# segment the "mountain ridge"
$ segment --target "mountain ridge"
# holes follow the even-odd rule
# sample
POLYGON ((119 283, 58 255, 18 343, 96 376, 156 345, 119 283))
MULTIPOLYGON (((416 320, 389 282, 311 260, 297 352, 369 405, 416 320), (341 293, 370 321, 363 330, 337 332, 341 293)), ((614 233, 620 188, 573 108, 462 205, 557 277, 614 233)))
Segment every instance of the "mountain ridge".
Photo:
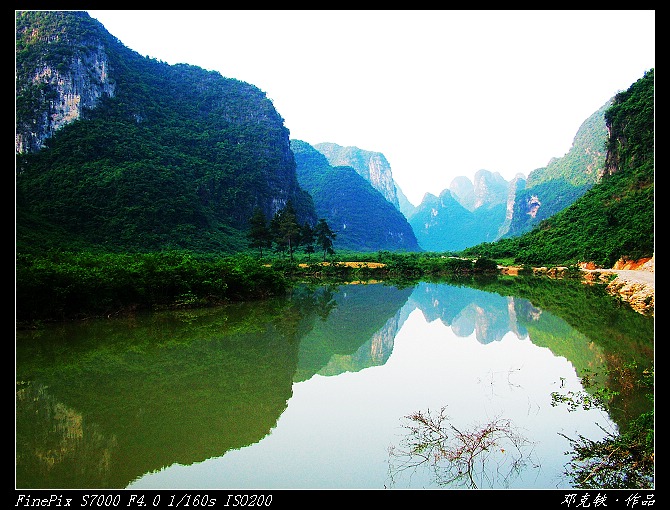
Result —
MULTIPOLYGON (((187 64, 170 65, 142 56, 128 48, 83 11, 16 11, 16 250, 87 249, 118 251, 182 249, 210 253, 245 251, 245 233, 256 206, 269 218, 291 200, 299 214, 299 222, 315 222, 320 215, 313 197, 299 179, 296 157, 284 120, 265 93, 253 85, 187 64)), ((378 194, 406 218, 402 220, 389 210, 382 218, 394 218, 390 238, 403 231, 405 219, 419 245, 414 249, 409 232, 396 238, 390 249, 452 251, 523 235, 574 204, 601 180, 623 166, 612 143, 626 141, 626 135, 609 136, 605 123, 612 99, 581 125, 569 152, 523 178, 521 173, 507 183, 498 173, 480 169, 471 184, 460 178, 438 197, 427 193, 419 206, 413 207, 395 181, 384 154, 330 143, 317 144, 330 158, 327 174, 337 182, 345 204, 348 185, 377 203, 378 194), (373 186, 374 194, 354 174, 373 186)), ((374 250, 365 230, 386 205, 380 202, 373 208, 359 208, 358 228, 350 249, 374 250)), ((607 221, 624 221, 618 212, 607 221)), ((321 195, 321 206, 332 197, 321 195)))
POLYGON ((376 188, 353 167, 346 165, 332 165, 323 153, 307 143, 299 140, 291 140, 291 147, 295 156, 298 178, 301 185, 313 198, 317 213, 338 233, 334 243, 335 248, 363 251, 363 252, 384 250, 393 251, 421 251, 411 226, 403 214, 376 188))
POLYGON ((170 65, 142 56, 126 47, 85 12, 16 12, 17 111, 16 164, 17 246, 22 250, 73 247, 118 250, 188 249, 202 252, 237 251, 246 246, 245 233, 256 206, 269 218, 291 200, 301 221, 317 222, 312 199, 298 184, 287 128, 268 96, 256 86, 187 64, 170 65))

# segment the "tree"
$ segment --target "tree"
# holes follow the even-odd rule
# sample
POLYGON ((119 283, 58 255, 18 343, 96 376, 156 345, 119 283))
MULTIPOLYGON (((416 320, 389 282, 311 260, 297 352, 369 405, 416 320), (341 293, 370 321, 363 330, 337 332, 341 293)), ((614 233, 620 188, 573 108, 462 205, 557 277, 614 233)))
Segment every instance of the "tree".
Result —
POLYGON ((271 222, 270 227, 273 236, 280 250, 288 249, 291 261, 293 261, 293 253, 298 245, 301 229, 296 218, 296 213, 291 201, 289 199, 283 209, 277 211, 271 222))
MULTIPOLYGON (((588 489, 607 487, 613 489, 653 489, 655 476, 654 410, 633 419, 628 426, 614 434, 602 429, 607 434, 603 440, 594 441, 580 434, 577 439, 571 438, 564 434, 558 433, 570 442, 571 448, 566 454, 571 454, 571 460, 566 466, 565 474, 571 478, 575 488, 588 489)), ((584 409, 597 408, 609 413, 611 397, 606 391, 592 393, 584 391, 576 394, 570 392, 564 395, 557 392, 552 393, 552 407, 564 403, 572 410, 582 406, 584 409)), ((616 368, 617 372, 606 374, 609 378, 621 380, 625 378, 630 379, 626 386, 646 388, 649 392, 647 396, 653 403, 654 395, 654 369, 644 369, 635 377, 639 367, 635 363, 616 368)), ((594 385, 597 374, 588 374, 581 379, 584 389, 594 385)))
POLYGON ((250 219, 250 230, 247 236, 250 241, 249 243, 249 247, 259 249, 259 258, 263 258, 263 248, 270 248, 272 244, 272 236, 265 216, 261 209, 257 207, 254 211, 254 213, 250 219))
POLYGON ((314 229, 314 234, 318 246, 322 248, 323 252, 323 259, 325 262, 327 254, 334 254, 333 241, 336 237, 336 235, 330 228, 325 219, 321 218, 318 222, 314 229))
POLYGON ((315 235, 314 230, 308 222, 305 222, 301 228, 300 237, 300 244, 305 247, 305 253, 307 253, 309 258, 311 258, 311 254, 315 252, 314 241, 315 243, 315 235))

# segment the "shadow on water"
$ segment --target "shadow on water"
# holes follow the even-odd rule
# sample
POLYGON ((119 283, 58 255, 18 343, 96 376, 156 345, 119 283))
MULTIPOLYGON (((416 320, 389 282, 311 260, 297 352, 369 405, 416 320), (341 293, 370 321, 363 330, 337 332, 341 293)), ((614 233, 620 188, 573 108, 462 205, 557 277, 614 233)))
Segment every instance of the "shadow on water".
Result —
MULTIPOLYGON (((393 351, 394 338, 411 312, 418 308, 428 320, 439 320, 461 337, 474 333, 481 344, 496 342, 510 331, 570 360, 580 375, 590 370, 599 374, 633 360, 647 367, 653 358, 653 321, 621 308, 598 287, 540 279, 507 281, 499 278, 489 281, 472 280, 425 283, 403 288, 383 284, 295 287, 287 298, 229 305, 218 308, 154 313, 119 319, 55 325, 38 330, 16 332, 16 488, 123 488, 142 475, 174 464, 189 465, 259 442, 273 430, 293 393, 293 385, 317 375, 328 377, 384 365, 393 351)), ((626 381, 607 375, 598 382, 619 392, 613 418, 622 427, 628 417, 650 405, 642 397, 626 391, 626 381)))

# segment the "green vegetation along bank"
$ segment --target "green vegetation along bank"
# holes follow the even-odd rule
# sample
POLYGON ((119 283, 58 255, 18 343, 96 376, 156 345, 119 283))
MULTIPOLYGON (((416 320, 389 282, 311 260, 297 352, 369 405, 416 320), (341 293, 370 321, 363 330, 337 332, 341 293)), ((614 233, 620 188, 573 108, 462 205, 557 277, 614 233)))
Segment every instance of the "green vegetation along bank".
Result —
POLYGON ((216 257, 176 251, 165 252, 116 254, 87 252, 57 252, 44 255, 18 254, 16 262, 16 319, 19 327, 42 322, 73 320, 96 316, 114 316, 131 311, 165 308, 210 306, 231 301, 255 300, 282 294, 300 279, 316 279, 320 281, 362 281, 375 280, 415 282, 422 278, 451 274, 497 273, 497 262, 482 258, 475 261, 461 258, 422 254, 399 254, 380 252, 375 256, 359 257, 370 263, 348 264, 332 260, 325 263, 317 257, 289 259, 285 257, 265 258, 244 254, 216 257))

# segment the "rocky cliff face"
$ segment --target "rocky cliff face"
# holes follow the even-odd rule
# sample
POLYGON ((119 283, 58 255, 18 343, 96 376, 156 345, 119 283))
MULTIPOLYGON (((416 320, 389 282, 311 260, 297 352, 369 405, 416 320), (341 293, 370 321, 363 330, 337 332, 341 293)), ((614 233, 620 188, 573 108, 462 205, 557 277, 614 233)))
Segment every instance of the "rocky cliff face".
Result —
POLYGON ((363 150, 356 147, 343 147, 333 143, 322 143, 312 146, 327 158, 331 166, 349 166, 355 169, 357 173, 371 183, 373 187, 379 191, 396 209, 400 210, 400 206, 390 165, 382 153, 363 150))
MULTIPOLYGON (((34 152, 42 148, 46 139, 52 136, 54 132, 71 122, 80 118, 84 109, 93 109, 104 95, 113 97, 115 93, 115 84, 110 75, 109 60, 102 41, 91 36, 85 45, 69 46, 68 51, 63 53, 71 55, 66 59, 56 62, 46 60, 47 52, 43 52, 37 60, 33 59, 27 67, 17 66, 17 106, 16 153, 34 152), (24 116, 25 111, 17 107, 24 97, 34 99, 33 106, 39 105, 29 117, 24 116)), ((18 31, 17 37, 24 36, 28 44, 47 44, 51 46, 68 45, 65 34, 55 34, 45 26, 34 25, 18 31)))
POLYGON ((39 150, 53 133, 67 124, 80 118, 83 110, 87 108, 94 108, 102 95, 114 96, 114 83, 109 80, 107 57, 103 48, 99 48, 87 54, 73 57, 65 71, 62 72, 46 64, 36 69, 29 86, 46 91, 45 95, 49 97, 39 115, 30 125, 17 126, 16 141, 16 153, 33 152, 39 150))

